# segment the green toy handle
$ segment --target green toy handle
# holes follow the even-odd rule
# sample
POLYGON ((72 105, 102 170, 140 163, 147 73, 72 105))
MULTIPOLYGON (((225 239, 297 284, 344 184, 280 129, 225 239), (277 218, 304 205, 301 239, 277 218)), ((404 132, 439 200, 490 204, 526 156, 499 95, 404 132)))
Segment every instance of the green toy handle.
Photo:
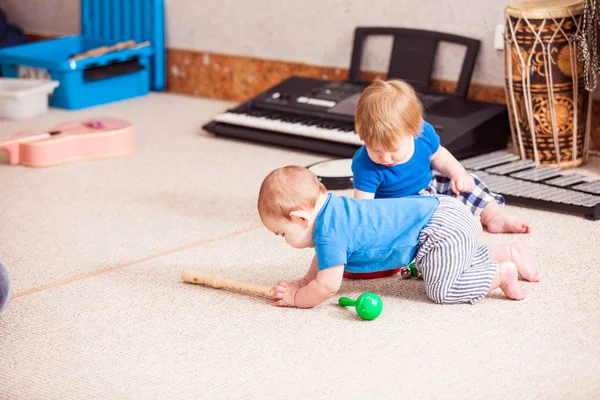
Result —
POLYGON ((344 306, 354 306, 356 305, 356 301, 346 297, 340 297, 339 300, 339 305, 344 306))
POLYGON ((338 301, 340 306, 349 306, 356 307, 356 311, 358 315, 362 318, 366 320, 371 320, 377 318, 380 314, 382 310, 383 304, 381 298, 377 294, 370 292, 366 292, 362 294, 355 300, 345 297, 340 297, 338 301))

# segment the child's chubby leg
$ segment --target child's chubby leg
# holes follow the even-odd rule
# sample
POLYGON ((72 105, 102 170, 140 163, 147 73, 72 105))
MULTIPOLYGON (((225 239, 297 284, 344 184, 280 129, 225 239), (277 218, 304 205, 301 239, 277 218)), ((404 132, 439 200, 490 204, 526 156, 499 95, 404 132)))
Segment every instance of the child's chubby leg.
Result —
POLYGON ((481 215, 481 221, 483 225, 485 225, 490 233, 529 233, 531 230, 529 223, 522 219, 512 215, 499 204, 495 201, 490 201, 485 207, 481 215))
POLYGON ((533 282, 537 282, 541 280, 539 272, 534 262, 525 245, 519 242, 515 242, 510 244, 496 245, 489 245, 488 248, 490 256, 490 259, 499 263, 510 261, 515 264, 519 276, 528 281, 533 282))
POLYGON ((522 300, 527 296, 524 290, 520 288, 518 280, 518 271, 515 263, 508 261, 498 263, 496 274, 492 280, 489 290, 490 292, 499 287, 508 298, 515 300, 522 300))

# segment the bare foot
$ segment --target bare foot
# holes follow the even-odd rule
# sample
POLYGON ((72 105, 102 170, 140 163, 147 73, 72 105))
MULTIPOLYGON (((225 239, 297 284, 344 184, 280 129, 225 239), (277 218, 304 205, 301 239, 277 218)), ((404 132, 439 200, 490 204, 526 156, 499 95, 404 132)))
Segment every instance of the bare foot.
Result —
POLYGON ((525 246, 521 243, 515 242, 509 245, 510 251, 510 259, 516 266, 518 270, 518 274, 524 279, 531 282, 539 282, 541 278, 539 274, 538 270, 525 246))
POLYGON ((484 210, 482 214, 482 222, 490 233, 529 233, 531 230, 530 225, 526 222, 510 214, 497 203, 490 203, 484 210))
POLYGON ((525 291, 519 287, 518 272, 516 265, 510 261, 498 263, 498 269, 490 287, 490 291, 491 291, 499 287, 508 298, 515 300, 523 300, 526 296, 525 291))

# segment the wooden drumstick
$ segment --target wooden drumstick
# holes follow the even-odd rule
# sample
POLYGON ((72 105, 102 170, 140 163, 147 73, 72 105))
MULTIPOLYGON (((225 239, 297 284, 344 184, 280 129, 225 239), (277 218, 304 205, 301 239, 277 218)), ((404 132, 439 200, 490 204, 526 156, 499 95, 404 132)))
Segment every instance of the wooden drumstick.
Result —
POLYGON ((272 298, 273 294, 272 288, 264 286, 241 282, 222 277, 223 276, 205 274, 191 270, 182 271, 182 278, 185 282, 210 286, 216 288, 221 288, 229 290, 242 292, 250 294, 259 295, 272 298))

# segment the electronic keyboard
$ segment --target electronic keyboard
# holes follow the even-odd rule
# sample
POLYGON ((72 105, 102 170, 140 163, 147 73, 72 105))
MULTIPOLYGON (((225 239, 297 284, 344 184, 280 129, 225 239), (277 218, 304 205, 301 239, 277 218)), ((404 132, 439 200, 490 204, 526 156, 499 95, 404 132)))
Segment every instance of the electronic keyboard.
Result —
MULTIPOLYGON (((216 135, 343 157, 351 157, 363 143, 354 130, 354 113, 359 96, 368 84, 345 81, 332 81, 300 77, 291 77, 244 103, 217 116, 202 128, 216 135)), ((510 134, 510 127, 506 105, 469 100, 450 94, 429 92, 418 94, 423 105, 425 120, 433 125, 440 137, 442 143, 456 158, 464 158, 505 148, 510 134)))

